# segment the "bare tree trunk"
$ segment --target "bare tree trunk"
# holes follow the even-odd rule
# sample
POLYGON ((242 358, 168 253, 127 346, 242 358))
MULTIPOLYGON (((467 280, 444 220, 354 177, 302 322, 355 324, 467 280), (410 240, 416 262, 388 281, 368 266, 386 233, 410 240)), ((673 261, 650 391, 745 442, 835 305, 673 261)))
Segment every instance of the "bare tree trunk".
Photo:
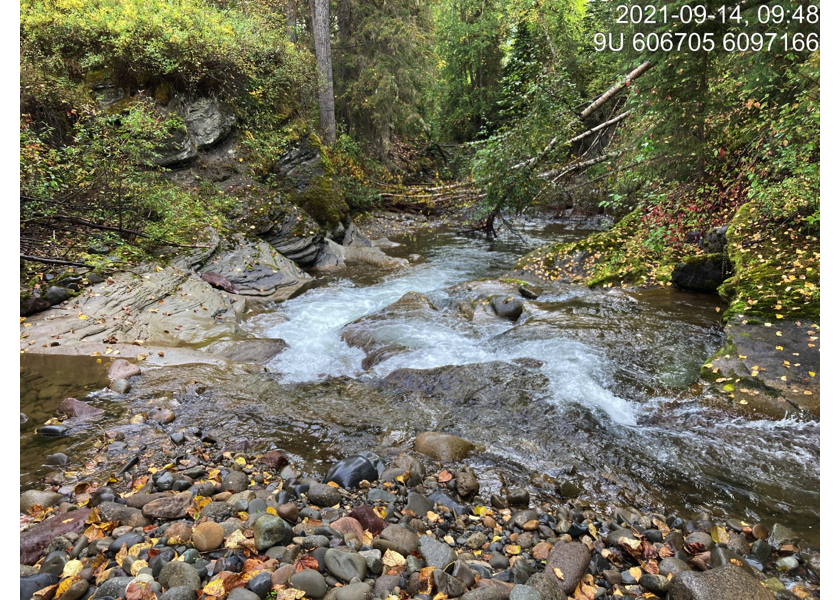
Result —
POLYGON ((650 69, 652 65, 648 60, 643 63, 629 74, 628 74, 625 80, 615 85, 597 99, 583 111, 580 113, 579 118, 583 120, 606 102, 623 88, 627 86, 634 80, 650 69))
POLYGON ((286 22, 287 34, 289 38, 293 43, 297 43, 297 20, 296 16, 297 8, 297 0, 286 0, 286 15, 287 17, 286 22))
POLYGON ((320 126, 322 137, 322 141, 328 145, 332 145, 336 138, 336 130, 332 67, 329 22, 329 0, 310 0, 310 5, 312 16, 316 58, 319 75, 319 98, 320 126))
POLYGON ((347 97, 348 83, 350 76, 348 64, 348 56, 352 43, 352 11, 351 0, 339 0, 337 18, 339 50, 336 55, 337 63, 337 74, 338 118, 345 124, 347 133, 352 133, 354 129, 351 115, 350 104, 347 97))

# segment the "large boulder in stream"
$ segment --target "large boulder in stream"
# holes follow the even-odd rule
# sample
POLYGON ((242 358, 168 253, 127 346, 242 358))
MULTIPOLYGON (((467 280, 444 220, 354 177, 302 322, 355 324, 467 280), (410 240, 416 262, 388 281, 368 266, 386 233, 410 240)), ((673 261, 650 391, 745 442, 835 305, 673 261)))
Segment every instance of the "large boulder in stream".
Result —
POLYGON ((389 374, 383 381, 402 390, 418 392, 424 395, 446 398, 452 404, 470 406, 489 406, 514 410, 528 406, 533 398, 546 393, 549 383, 548 378, 540 372, 538 360, 533 366, 522 366, 499 361, 462 365, 448 365, 431 369, 398 369, 389 374))
POLYGON ((303 210, 277 197, 274 212, 277 219, 259 236, 282 255, 303 267, 313 266, 317 260, 322 247, 323 236, 320 225, 303 210))
POLYGON ((239 295, 264 302, 284 300, 310 281, 311 277, 290 260, 282 255, 263 240, 251 241, 239 235, 228 243, 201 268, 205 276, 209 273, 216 273, 232 284, 239 295))
POLYGON ((672 272, 671 281, 673 286, 678 290, 712 294, 716 293, 718 288, 723 282, 727 274, 722 255, 714 256, 701 256, 676 265, 672 272))
POLYGON ((151 354, 144 347, 200 346, 220 340, 241 340, 250 337, 238 327, 247 301, 268 301, 287 298, 311 279, 292 263, 281 256, 264 242, 238 238, 227 246, 220 246, 218 235, 214 235, 193 253, 179 255, 167 266, 143 265, 130 272, 117 273, 101 283, 85 289, 69 303, 66 310, 43 313, 28 319, 27 338, 21 340, 21 349, 60 346, 62 352, 70 352, 69 346, 103 344, 93 350, 105 354, 107 343, 114 350, 120 349, 121 357, 128 358, 144 353, 151 354), (232 282, 240 293, 236 295, 213 287, 198 275, 203 271, 219 272, 232 282), (117 346, 122 343, 138 345, 139 353, 129 353, 117 346))
POLYGON ((346 325, 342 333, 342 338, 348 345, 362 349, 366 355, 362 363, 363 369, 368 369, 392 357, 410 350, 410 342, 405 335, 405 320, 418 320, 431 324, 442 318, 434 304, 423 294, 415 292, 408 292, 395 302, 377 312, 360 318, 346 325))

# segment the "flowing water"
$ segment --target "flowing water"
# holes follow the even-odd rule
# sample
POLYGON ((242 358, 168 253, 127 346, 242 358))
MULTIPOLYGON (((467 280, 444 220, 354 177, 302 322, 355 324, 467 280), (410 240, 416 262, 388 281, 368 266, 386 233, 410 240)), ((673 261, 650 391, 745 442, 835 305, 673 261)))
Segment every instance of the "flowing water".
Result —
MULTIPOLYGON (((316 471, 333 458, 364 448, 408 447, 418 431, 435 429, 460 435, 480 444, 483 450, 469 459, 487 490, 523 483, 548 491, 561 480, 572 481, 593 504, 630 504, 667 511, 708 510, 717 515, 785 523, 818 547, 819 515, 819 422, 789 418, 781 421, 749 420, 703 404, 703 386, 697 383, 700 366, 723 342, 716 298, 664 290, 633 292, 554 286, 529 304, 517 324, 480 311, 466 318, 461 304, 484 285, 463 283, 503 276, 524 253, 542 244, 582 236, 556 227, 524 224, 518 233, 493 240, 441 231, 397 239, 404 245, 387 252, 397 256, 422 255, 408 267, 388 274, 372 267, 354 266, 337 275, 321 276, 314 288, 246 321, 242 327, 257 336, 282 338, 290 346, 268 365, 269 374, 221 373, 208 367, 182 368, 182 376, 215 384, 216 394, 182 407, 192 421, 233 431, 242 426, 251 438, 269 440, 316 471), (365 370, 366 351, 344 341, 351 331, 362 331, 372 346, 389 350, 365 370), (431 303, 424 309, 404 310, 390 306, 410 291, 425 294, 431 303), (419 388, 404 383, 413 377, 423 380, 419 388)), ((139 386, 134 402, 145 402, 163 389, 177 390, 170 374, 156 378, 151 370, 147 383, 139 386)))

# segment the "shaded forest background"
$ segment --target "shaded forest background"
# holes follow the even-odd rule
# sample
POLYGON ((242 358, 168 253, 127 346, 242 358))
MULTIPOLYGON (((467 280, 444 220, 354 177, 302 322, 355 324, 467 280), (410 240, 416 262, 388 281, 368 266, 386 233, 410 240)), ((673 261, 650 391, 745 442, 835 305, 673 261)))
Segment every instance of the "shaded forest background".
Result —
MULTIPOLYGON (((20 4, 21 90, 20 141, 22 283, 36 286, 46 260, 111 269, 159 256, 160 249, 194 245, 208 224, 222 231, 243 226, 242 211, 254 211, 254 196, 290 195, 277 161, 304 143, 317 148, 343 210, 356 215, 387 207, 431 212, 456 209, 463 225, 492 235, 512 217, 531 209, 611 214, 620 225, 600 238, 586 242, 596 264, 588 283, 666 285, 672 264, 700 253, 697 242, 702 233, 740 219, 740 260, 755 267, 722 292, 734 308, 776 313, 787 303, 819 305, 820 70, 818 4, 776 0, 789 16, 806 5, 800 16, 775 25, 767 2, 745 0, 737 4, 742 21, 714 19, 684 23, 618 25, 616 3, 575 0, 298 1, 228 0, 26 0, 20 4), (175 105, 201 96, 221 99, 236 116, 236 162, 256 185, 224 190, 208 181, 179 181, 155 160, 186 126, 175 105), (718 42, 714 51, 633 49, 630 38, 639 33, 710 32, 718 42), (801 36, 802 46, 742 51, 723 48, 726 32, 768 33, 774 31, 801 36), (626 37, 622 51, 597 51, 596 34, 626 37), (331 77, 334 133, 324 126, 324 88, 331 77), (320 40, 312 16, 326 20, 320 40), (331 65, 325 78, 323 49, 327 47, 331 65)), ((561 247, 543 253, 531 267, 542 277, 558 277, 554 255, 581 249, 561 247)), ((709 15, 734 3, 706 1, 709 15)), ((676 0, 667 4, 672 12, 694 4, 676 0)))

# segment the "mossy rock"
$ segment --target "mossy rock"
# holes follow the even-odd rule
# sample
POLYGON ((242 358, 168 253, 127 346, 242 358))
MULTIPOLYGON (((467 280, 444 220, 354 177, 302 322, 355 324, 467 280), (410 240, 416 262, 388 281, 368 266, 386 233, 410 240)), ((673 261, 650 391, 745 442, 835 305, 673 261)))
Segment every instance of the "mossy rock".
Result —
POLYGON ((339 183, 332 177, 326 174, 312 178, 304 191, 297 196, 294 203, 306 212, 321 226, 329 230, 333 229, 348 218, 350 211, 339 183))

